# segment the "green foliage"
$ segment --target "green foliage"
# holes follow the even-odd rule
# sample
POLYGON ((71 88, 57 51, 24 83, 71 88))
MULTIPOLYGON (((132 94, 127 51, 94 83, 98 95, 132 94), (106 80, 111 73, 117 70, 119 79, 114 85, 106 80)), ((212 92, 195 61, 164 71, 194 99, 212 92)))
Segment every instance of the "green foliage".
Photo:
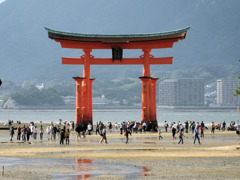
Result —
POLYGON ((51 88, 40 90, 36 88, 36 87, 32 85, 27 89, 25 89, 21 92, 19 92, 11 94, 12 99, 14 99, 18 105, 33 106, 42 106, 46 105, 57 106, 64 105, 64 103, 58 92, 57 93, 56 89, 51 88))
POLYGON ((121 101, 123 99, 128 99, 129 102, 140 102, 138 101, 142 99, 137 98, 141 96, 141 82, 139 79, 125 78, 123 79, 117 79, 109 81, 97 81, 93 83, 93 96, 100 96, 103 94, 104 94, 106 98, 113 100, 117 100, 121 101))
MULTIPOLYGON (((69 80, 55 81, 51 81, 51 80, 44 82, 44 86, 49 88, 44 89, 40 91, 33 85, 35 81, 24 81, 21 85, 17 85, 10 81, 3 80, 3 85, 1 86, 0 97, 2 100, 6 99, 10 96, 15 99, 18 104, 23 105, 61 105, 63 104, 62 100, 60 96, 75 96, 75 83, 73 79, 69 77, 69 80)), ((131 71, 127 69, 121 69, 121 68, 112 75, 113 72, 108 72, 108 76, 105 80, 105 73, 102 77, 102 74, 96 74, 92 77, 97 77, 93 83, 93 97, 99 97, 103 95, 107 98, 111 100, 117 100, 121 102, 123 99, 127 99, 131 103, 141 103, 141 97, 142 85, 141 81, 137 76, 141 76, 142 70, 136 71, 131 71)), ((152 70, 151 75, 159 78, 158 83, 160 82, 165 79, 178 78, 203 78, 206 85, 207 84, 216 84, 216 79, 235 79, 239 74, 239 67, 231 65, 227 66, 214 66, 210 67, 206 65, 197 68, 185 70, 166 71, 152 70)), ((236 90, 236 95, 240 94, 239 93, 239 87, 237 92, 236 90)), ((158 84, 157 85, 157 95, 158 93, 158 84)))

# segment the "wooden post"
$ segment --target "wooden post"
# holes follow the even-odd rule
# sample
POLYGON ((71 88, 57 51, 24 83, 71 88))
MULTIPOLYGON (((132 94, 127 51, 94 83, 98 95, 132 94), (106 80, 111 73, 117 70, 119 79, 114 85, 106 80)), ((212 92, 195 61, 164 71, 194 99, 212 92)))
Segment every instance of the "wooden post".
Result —
POLYGON ((144 77, 139 77, 142 81, 142 122, 146 122, 146 123, 150 120, 149 117, 149 102, 150 104, 149 99, 149 85, 150 77, 142 76, 144 77))
POLYGON ((157 109, 156 94, 156 83, 159 78, 152 78, 151 81, 152 81, 153 93, 153 104, 152 102, 153 106, 153 114, 152 121, 158 120, 157 119, 157 109))
POLYGON ((89 49, 83 49, 84 53, 84 62, 83 77, 86 79, 82 82, 84 82, 84 92, 83 97, 84 107, 83 116, 83 120, 85 124, 91 123, 92 124, 91 114, 93 114, 89 111, 91 111, 91 105, 90 105, 92 97, 91 96, 90 98, 91 94, 90 90, 91 92, 90 77, 90 59, 91 61, 90 52, 93 50, 89 49))
POLYGON ((82 109, 83 105, 83 96, 82 98, 83 94, 82 86, 83 80, 86 78, 80 77, 73 77, 73 78, 76 82, 76 104, 75 121, 76 125, 80 123, 82 121, 83 115, 83 111, 82 109))

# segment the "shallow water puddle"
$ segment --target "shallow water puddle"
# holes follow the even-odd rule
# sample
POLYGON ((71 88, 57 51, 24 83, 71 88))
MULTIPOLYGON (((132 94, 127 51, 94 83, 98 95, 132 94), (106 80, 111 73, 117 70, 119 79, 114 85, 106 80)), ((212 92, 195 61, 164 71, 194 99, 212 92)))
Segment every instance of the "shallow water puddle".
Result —
POLYGON ((102 160, 78 159, 42 159, 20 158, 16 158, 0 157, 0 165, 5 167, 5 171, 10 171, 15 170, 24 172, 25 171, 31 171, 32 174, 37 173, 45 173, 50 174, 54 177, 51 179, 84 179, 92 177, 95 177, 103 175, 116 176, 120 176, 126 179, 134 179, 139 178, 142 176, 149 176, 150 169, 146 167, 133 165, 119 162, 109 162, 102 160))

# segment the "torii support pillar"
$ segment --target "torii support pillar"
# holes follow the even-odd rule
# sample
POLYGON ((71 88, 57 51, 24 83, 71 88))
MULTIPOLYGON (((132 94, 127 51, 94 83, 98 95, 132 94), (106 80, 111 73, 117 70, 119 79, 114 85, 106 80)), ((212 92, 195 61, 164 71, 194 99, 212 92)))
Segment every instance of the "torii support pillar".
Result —
POLYGON ((76 125, 80 125, 80 126, 84 125, 84 127, 87 127, 88 123, 92 124, 92 82, 95 80, 92 78, 90 79, 89 84, 89 90, 90 88, 89 92, 88 90, 89 96, 86 95, 86 78, 84 77, 73 77, 73 78, 76 82, 76 110, 75 121, 76 125), (89 106, 87 109, 86 107, 89 105, 89 106))
POLYGON ((81 123, 83 120, 83 100, 82 95, 83 97, 83 86, 82 88, 83 80, 86 78, 80 77, 73 77, 73 78, 76 82, 76 103, 75 120, 75 124, 78 125, 82 125, 81 123))
POLYGON ((142 81, 142 122, 145 122, 147 125, 147 131, 154 130, 157 125, 156 106, 156 84, 157 78, 148 77, 146 76, 142 76, 144 77, 139 77, 142 81))
POLYGON ((159 78, 151 78, 152 91, 153 97, 153 104, 152 102, 153 106, 152 109, 153 107, 153 114, 152 119, 153 121, 157 121, 157 110, 156 112, 157 108, 156 103, 157 105, 156 100, 156 84, 159 78))

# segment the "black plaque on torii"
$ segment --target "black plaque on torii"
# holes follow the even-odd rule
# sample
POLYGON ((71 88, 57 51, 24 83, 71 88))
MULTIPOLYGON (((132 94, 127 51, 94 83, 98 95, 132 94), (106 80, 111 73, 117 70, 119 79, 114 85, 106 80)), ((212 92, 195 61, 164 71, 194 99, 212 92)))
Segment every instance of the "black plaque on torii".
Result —
POLYGON ((112 61, 116 60, 120 60, 121 62, 122 58, 123 50, 122 48, 112 48, 112 61))

